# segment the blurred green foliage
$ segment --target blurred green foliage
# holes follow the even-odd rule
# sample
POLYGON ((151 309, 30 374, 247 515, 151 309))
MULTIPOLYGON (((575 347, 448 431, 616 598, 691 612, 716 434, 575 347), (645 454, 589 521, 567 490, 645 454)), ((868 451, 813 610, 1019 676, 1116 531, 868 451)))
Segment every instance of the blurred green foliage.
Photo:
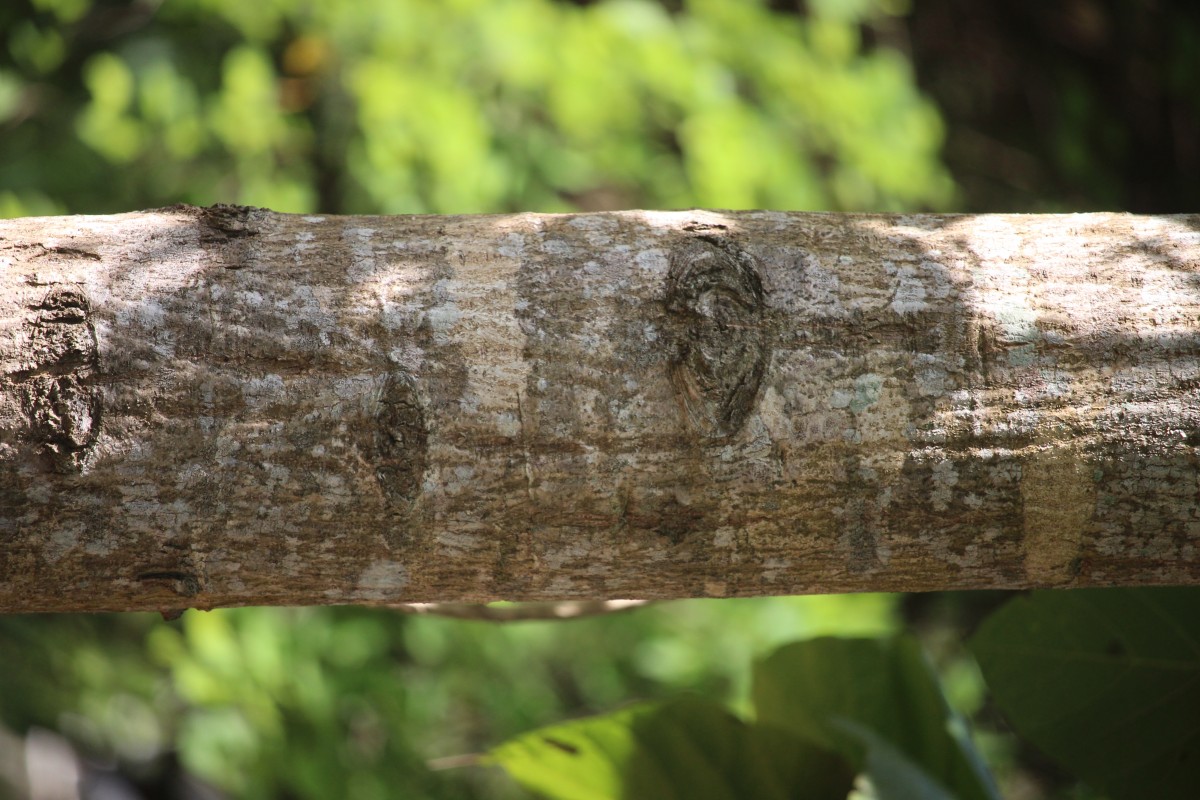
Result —
POLYGON ((896 3, 812 3, 812 15, 783 14, 743 0, 694 0, 672 9, 652 0, 617 0, 579 5, 548 0, 390 0, 279 2, 181 0, 165 3, 88 0, 19 0, 0 11, 6 54, 0 61, 0 213, 15 214, 57 212, 106 213, 179 202, 238 202, 294 212, 355 213, 454 213, 689 206, 818 210, 907 210, 946 207, 953 185, 937 158, 943 132, 937 110, 917 92, 906 58, 891 48, 863 48, 861 29, 896 3))
POLYGON ((147 615, 84 617, 64 615, 0 618, 0 650, 6 667, 0 682, 0 721, 18 732, 34 726, 60 730, 94 758, 132 776, 156 776, 173 757, 184 769, 236 797, 524 797, 495 770, 463 769, 432 774, 423 766, 428 759, 481 751, 529 729, 578 715, 598 713, 635 699, 662 699, 687 689, 747 710, 751 662, 781 643, 823 634, 878 635, 896 629, 894 596, 848 595, 823 597, 685 601, 579 620, 498 624, 411 616, 394 611, 344 608, 262 609, 189 612, 176 624, 147 615))
MULTIPOLYGON (((865 46, 862 34, 904 8, 895 1, 810 2, 807 16, 741 0, 554 2, 550 0, 171 0, 7 0, 0 10, 0 216, 115 212, 177 203, 237 202, 293 212, 361 213, 550 211, 688 207, 866 210, 942 209, 952 201, 953 185, 938 157, 943 132, 938 113, 917 91, 907 60, 898 50, 865 46)), ((145 615, 0 618, 0 724, 20 734, 34 726, 60 731, 99 769, 117 769, 151 796, 179 796, 161 787, 172 772, 192 774, 235 797, 523 797, 497 770, 429 772, 426 759, 483 750, 532 727, 689 689, 746 710, 751 660, 783 642, 818 634, 875 635, 895 630, 895 599, 884 595, 672 603, 601 618, 498 626, 360 609, 247 609, 186 615, 173 625, 145 615)))

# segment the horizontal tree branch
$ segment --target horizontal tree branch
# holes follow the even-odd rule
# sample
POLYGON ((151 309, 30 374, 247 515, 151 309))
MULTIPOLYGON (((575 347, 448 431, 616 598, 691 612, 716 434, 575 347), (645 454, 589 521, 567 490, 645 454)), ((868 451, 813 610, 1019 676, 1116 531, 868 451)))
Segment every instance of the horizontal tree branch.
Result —
POLYGON ((705 211, 451 217, 332 217, 287 215, 240 207, 176 207, 127 215, 0 220, 0 611, 175 609, 232 605, 590 600, 856 591, 1200 583, 1200 216, 1082 215, 897 216, 705 211))

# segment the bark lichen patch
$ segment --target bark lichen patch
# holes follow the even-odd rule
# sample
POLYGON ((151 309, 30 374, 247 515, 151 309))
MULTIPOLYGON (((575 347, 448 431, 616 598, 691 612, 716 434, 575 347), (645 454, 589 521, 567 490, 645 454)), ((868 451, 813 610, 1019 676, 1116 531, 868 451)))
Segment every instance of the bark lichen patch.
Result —
POLYGON ((858 376, 855 380, 853 396, 847 404, 851 412, 856 414, 861 413, 879 401, 883 386, 883 376, 871 373, 858 376))
POLYGON ((407 568, 404 564, 395 561, 381 560, 368 565, 358 576, 355 593, 360 599, 370 601, 400 601, 401 593, 408 585, 410 581, 407 568))
POLYGON ((41 551, 42 558, 49 564, 55 564, 67 553, 81 542, 84 537, 84 524, 76 520, 66 522, 43 541, 41 551))
POLYGON ((691 427, 707 438, 723 439, 738 433, 753 410, 770 353, 766 328, 764 291, 755 258, 732 243, 715 237, 687 239, 671 252, 667 280, 666 309, 684 323, 676 338, 676 350, 671 361, 671 381, 691 427))

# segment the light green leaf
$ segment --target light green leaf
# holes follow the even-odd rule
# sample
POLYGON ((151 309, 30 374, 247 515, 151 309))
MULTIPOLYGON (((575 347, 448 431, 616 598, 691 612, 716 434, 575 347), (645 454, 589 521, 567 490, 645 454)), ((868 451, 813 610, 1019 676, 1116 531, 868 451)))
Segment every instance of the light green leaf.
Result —
POLYGON ((1195 798, 1200 780, 1200 591, 1189 588, 1141 588, 1042 592, 1014 600, 988 618, 970 643, 996 702, 1024 737, 1075 772, 1079 777, 1116 798, 1195 798))
POLYGON ((699 698, 684 698, 664 704, 642 705, 608 715, 547 727, 508 741, 491 751, 490 757, 526 788, 556 800, 607 800, 653 798, 660 800, 721 800, 807 798, 843 799, 850 788, 851 774, 842 760, 781 729, 744 723, 719 706, 699 698))

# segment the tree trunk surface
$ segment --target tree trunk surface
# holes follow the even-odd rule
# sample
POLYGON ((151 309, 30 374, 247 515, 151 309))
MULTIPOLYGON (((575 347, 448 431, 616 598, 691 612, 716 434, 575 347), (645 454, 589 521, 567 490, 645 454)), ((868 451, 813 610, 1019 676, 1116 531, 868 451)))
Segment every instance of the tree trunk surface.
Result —
POLYGON ((1054 215, 912 216, 703 211, 491 216, 340 217, 289 215, 242 207, 175 207, 134 214, 0 220, 0 612, 174 609, 241 605, 738 596, 827 592, 1200 583, 1200 216, 1054 215))

